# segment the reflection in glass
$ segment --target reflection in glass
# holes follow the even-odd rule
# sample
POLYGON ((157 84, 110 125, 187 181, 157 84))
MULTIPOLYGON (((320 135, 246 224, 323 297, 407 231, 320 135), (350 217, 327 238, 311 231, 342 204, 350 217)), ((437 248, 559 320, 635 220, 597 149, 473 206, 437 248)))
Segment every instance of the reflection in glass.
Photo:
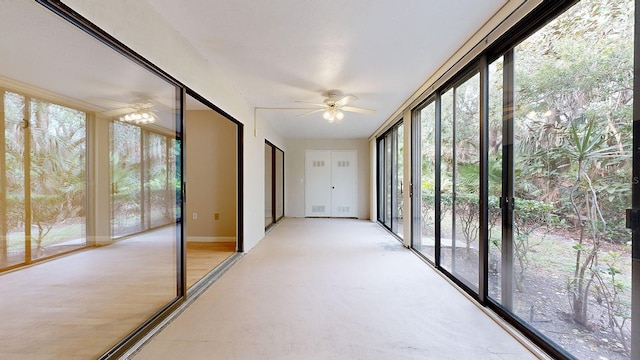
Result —
POLYGON ((436 180, 435 173, 435 102, 431 102, 425 107, 420 110, 419 124, 420 138, 419 148, 420 160, 420 168, 414 169, 420 173, 420 192, 421 196, 418 199, 420 212, 418 220, 420 223, 420 233, 414 240, 413 246, 430 260, 435 261, 435 225, 436 221, 435 206, 435 184, 436 180))
POLYGON ((86 246, 86 182, 85 171, 86 149, 86 113, 14 93, 5 90, 3 106, 5 110, 4 129, 4 167, 11 170, 5 172, 4 177, 2 224, 4 229, 1 242, 0 269, 21 263, 27 263, 86 246))
POLYGON ((403 195, 404 189, 403 173, 404 161, 404 127, 402 123, 395 127, 393 134, 394 138, 394 167, 393 171, 394 177, 393 182, 394 192, 392 201, 394 205, 393 210, 393 216, 391 228, 395 233, 401 237, 403 236, 403 213, 404 199, 403 195))
POLYGON ((146 201, 146 206, 149 210, 149 214, 145 228, 152 228, 164 225, 171 222, 174 217, 173 205, 174 197, 172 191, 174 180, 173 166, 168 163, 169 157, 169 152, 173 149, 170 138, 156 133, 149 133, 146 139, 146 154, 147 160, 145 165, 146 179, 145 183, 146 201))
POLYGON ((25 203, 25 193, 28 187, 25 183, 25 163, 24 159, 25 147, 25 132, 23 120, 25 118, 26 100, 24 96, 11 92, 5 91, 3 95, 4 125, 3 138, 3 169, 2 194, 0 210, 2 231, 0 238, 1 253, 0 258, 0 269, 27 262, 27 250, 31 250, 26 241, 25 216, 26 212, 25 203))
POLYGON ((111 180, 112 202, 112 234, 115 238, 166 225, 175 221, 175 164, 170 164, 169 159, 175 159, 173 139, 165 135, 145 130, 135 125, 113 120, 111 124, 111 180))
POLYGON ((452 249, 453 237, 453 210, 452 206, 453 192, 454 153, 453 120, 453 89, 450 89, 441 95, 441 160, 440 201, 441 213, 440 215, 441 227, 440 263, 442 267, 450 271, 453 266, 453 253, 452 249))
POLYGON ((113 236, 118 237, 138 232, 143 229, 142 220, 143 213, 142 188, 142 153, 141 149, 142 131, 140 127, 113 120, 111 131, 111 177, 112 215, 111 219, 113 236))
POLYGON ((478 250, 479 222, 479 153, 479 75, 477 74, 464 82, 450 89, 441 96, 441 132, 442 136, 441 163, 441 265, 474 290, 478 289, 479 273, 479 254, 478 250))
POLYGON ((454 89, 455 106, 454 125, 455 152, 454 195, 455 231, 452 244, 453 258, 454 263, 452 269, 456 275, 474 289, 478 288, 479 254, 478 247, 479 227, 479 122, 479 75, 477 74, 454 89))
POLYGON ((31 243, 31 257, 35 259, 52 255, 85 246, 86 242, 85 230, 86 222, 86 179, 85 175, 86 157, 86 114, 80 111, 42 101, 31 99, 30 104, 29 131, 31 135, 30 148, 30 180, 31 243))
POLYGON ((98 358, 178 297, 178 224, 176 220, 177 194, 181 193, 181 175, 176 173, 179 161, 176 123, 178 87, 172 83, 125 57, 36 2, 10 1, 6 11, 0 12, 0 53, 4 54, 0 71, 1 106, 0 139, 0 286, 3 290, 0 327, 0 357, 36 358, 41 357, 63 358, 82 353, 87 358, 98 358), (152 108, 156 122, 143 126, 120 122, 119 118, 131 109, 141 105, 152 108), (63 252, 69 255, 52 257, 63 252))
POLYGON ((506 288, 511 285, 502 285, 502 258, 501 253, 503 248, 502 239, 502 214, 500 206, 500 199, 502 191, 503 132, 503 90, 503 59, 501 58, 489 65, 489 130, 488 183, 489 187, 488 202, 488 208, 489 263, 488 291, 490 296, 496 299, 501 299, 501 287, 506 288))

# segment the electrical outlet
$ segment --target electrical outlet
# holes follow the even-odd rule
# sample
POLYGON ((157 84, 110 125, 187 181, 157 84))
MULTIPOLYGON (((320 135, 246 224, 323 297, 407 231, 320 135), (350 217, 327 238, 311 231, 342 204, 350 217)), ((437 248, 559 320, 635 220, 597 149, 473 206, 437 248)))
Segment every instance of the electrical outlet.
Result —
POLYGON ((192 217, 193 217, 194 220, 198 219, 198 213, 196 212, 194 212, 192 217))
POLYGON ((219 220, 219 213, 215 213, 214 216, 214 220, 219 220))

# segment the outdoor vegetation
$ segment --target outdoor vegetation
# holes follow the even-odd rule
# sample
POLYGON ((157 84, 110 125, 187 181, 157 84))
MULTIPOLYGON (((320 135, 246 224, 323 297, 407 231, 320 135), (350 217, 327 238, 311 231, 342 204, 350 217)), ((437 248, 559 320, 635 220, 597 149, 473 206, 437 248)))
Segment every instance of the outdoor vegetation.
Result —
POLYGON ((85 244, 85 206, 86 186, 85 175, 86 113, 5 91, 3 107, 5 112, 4 127, 4 160, 6 168, 3 181, 3 195, 2 232, 0 236, 0 267, 23 261, 25 252, 29 250, 31 260, 47 256, 85 244), (31 246, 25 250, 28 238, 31 246), (51 247, 57 243, 61 246, 51 247), (30 214, 29 219, 24 216, 30 214))
MULTIPOLYGON (((503 189, 503 149, 506 144, 503 140, 503 58, 497 60, 490 65, 488 170, 489 186, 489 295, 529 326, 581 359, 626 359, 630 358, 631 302, 631 233, 625 226, 625 210, 631 206, 631 158, 632 132, 634 1, 584 0, 514 47, 515 82, 513 186, 514 190, 512 234, 513 256, 511 268, 505 271, 502 261, 504 227, 500 200, 503 189), (513 289, 503 288, 502 276, 512 276, 513 289)), ((441 225, 441 265, 472 289, 478 277, 479 209, 479 76, 472 73, 441 95, 441 152, 440 215, 435 214, 435 102, 430 103, 421 110, 422 162, 422 238, 417 247, 428 257, 434 257, 434 227, 437 220, 441 225)))
MULTIPOLYGON (((0 193, 1 208, 0 217, 0 270, 86 246, 87 188, 87 113, 8 91, 4 91, 2 107, 4 111, 4 132, 2 140, 4 171, 0 193)), ((121 236, 170 223, 175 220, 176 183, 175 164, 177 141, 165 135, 145 131, 136 126, 113 122, 111 134, 110 169, 112 236, 121 236)))

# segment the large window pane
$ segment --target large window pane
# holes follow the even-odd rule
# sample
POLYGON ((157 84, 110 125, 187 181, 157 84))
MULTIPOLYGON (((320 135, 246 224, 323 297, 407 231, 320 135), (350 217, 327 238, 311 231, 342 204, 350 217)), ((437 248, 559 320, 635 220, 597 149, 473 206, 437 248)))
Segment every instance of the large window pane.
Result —
POLYGON ((31 192, 30 197, 31 229, 31 258, 35 259, 52 255, 85 246, 86 242, 85 230, 86 224, 86 179, 85 175, 86 163, 86 114, 80 111, 38 100, 30 99, 29 131, 31 136, 30 147, 30 179, 31 192))
POLYGON ((141 147, 142 139, 142 131, 140 127, 113 120, 111 132, 111 180, 112 202, 112 235, 118 237, 139 232, 143 229, 142 218, 143 193, 142 188, 142 151, 141 147))
POLYGON ((625 228, 624 213, 630 205, 632 99, 633 77, 633 1, 584 0, 517 46, 515 50, 516 111, 514 125, 515 202, 513 226, 513 311, 523 321, 579 358, 592 359, 629 359, 631 316, 631 283, 630 232, 625 228))
POLYGON ((176 116, 182 112, 176 104, 180 90, 176 85, 119 53, 36 2, 10 1, 6 11, 0 12, 0 51, 3 55, 0 78, 2 120, 0 124, 0 284, 2 291, 0 316, 0 358, 66 358, 78 356, 98 358, 181 296, 177 261, 181 248, 179 223, 176 218, 182 179, 177 173, 180 147, 176 116))
POLYGON ((414 171, 419 171, 420 187, 420 195, 416 201, 419 201, 419 233, 413 240, 413 247, 431 260, 435 262, 435 225, 439 218, 436 221, 435 204, 435 191, 436 187, 435 164, 435 106, 435 102, 431 102, 425 107, 420 110, 419 122, 420 140, 419 146, 420 168, 414 169, 414 171))
POLYGON ((378 139, 378 179, 382 182, 378 184, 379 188, 378 209, 378 220, 382 223, 390 230, 402 238, 403 234, 403 212, 404 202, 403 198, 404 188, 403 172, 404 166, 404 127, 401 121, 386 132, 382 137, 378 139))
POLYGON ((454 150, 453 103, 453 89, 450 89, 441 95, 441 151, 439 155, 441 159, 440 169, 441 173, 440 186, 440 203, 441 213, 439 217, 441 222, 440 251, 440 263, 443 268, 451 270, 453 266, 453 256, 455 253, 452 246, 454 233, 453 228, 453 184, 454 162, 454 150))
POLYGON ((442 212, 441 265, 472 289, 477 290, 478 286, 479 256, 478 246, 479 228, 479 152, 479 75, 477 74, 443 94, 442 99, 441 205, 442 212))
MULTIPOLYGON (((26 100, 24 96, 11 92, 5 91, 3 95, 3 104, 4 114, 3 149, 4 153, 3 157, 4 169, 2 181, 1 213, 2 231, 0 235, 0 244, 2 252, 0 256, 0 268, 6 268, 19 264, 27 262, 27 246, 25 232, 25 218, 26 214, 25 201, 25 189, 25 166, 24 159, 25 143, 24 124, 22 120, 25 119, 26 100)), ((30 252, 31 246, 28 246, 30 252)))
POLYGON ((149 214, 147 228, 152 228, 164 225, 171 222, 175 217, 175 213, 173 203, 175 200, 175 190, 174 181, 175 177, 174 166, 169 164, 169 152, 174 150, 171 146, 171 139, 166 136, 154 133, 149 133, 147 137, 146 152, 147 159, 146 164, 146 172, 145 187, 147 203, 147 207, 149 214))
POLYGON ((454 89, 455 108, 454 117, 454 137, 455 141, 454 162, 454 234, 452 244, 453 259, 452 271, 474 289, 478 288, 479 254, 478 250, 479 230, 479 92, 479 75, 476 75, 454 89))
POLYGON ((2 220, 5 231, 2 235, 2 268, 24 263, 70 251, 86 246, 86 124, 86 113, 8 91, 4 91, 5 117, 4 121, 5 135, 3 139, 5 146, 4 162, 7 170, 4 175, 2 220))
POLYGON ((488 182, 489 186, 488 203, 488 215, 489 256, 488 291, 490 296, 496 299, 501 299, 502 289, 511 289, 511 283, 503 283, 502 256, 503 249, 508 250, 510 246, 504 246, 502 238, 502 211, 500 204, 503 188, 502 180, 503 166, 503 145, 511 146, 503 140, 503 114, 507 114, 511 109, 503 110, 503 93, 504 83, 503 70, 504 62, 502 57, 489 65, 489 107, 488 182))
POLYGON ((403 124, 398 124, 394 133, 394 163, 393 174, 394 180, 393 189, 393 209, 392 230, 401 237, 403 236, 403 215, 404 199, 403 195, 404 191, 404 182, 403 178, 404 174, 404 128, 403 124))

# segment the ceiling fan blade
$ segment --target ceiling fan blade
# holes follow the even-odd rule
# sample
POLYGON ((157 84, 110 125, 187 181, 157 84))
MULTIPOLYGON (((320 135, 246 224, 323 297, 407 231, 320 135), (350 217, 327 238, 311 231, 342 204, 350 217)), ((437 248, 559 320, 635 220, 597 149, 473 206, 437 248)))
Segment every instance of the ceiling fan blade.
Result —
POLYGON ((345 106, 341 108, 341 110, 351 112, 353 112, 365 114, 374 114, 375 112, 375 110, 357 107, 347 106, 345 106))
POLYGON ((86 98, 85 101, 92 104, 103 107, 112 108, 123 108, 131 106, 131 104, 129 103, 115 101, 104 99, 92 97, 88 98, 86 98))
POLYGON ((307 116, 308 115, 319 112, 325 111, 324 107, 323 109, 315 109, 311 111, 307 112, 297 115, 297 117, 307 116))
POLYGON ((311 105, 323 107, 323 108, 327 106, 326 104, 322 104, 314 102, 303 101, 299 101, 297 100, 294 102, 299 103, 309 104, 311 105))
POLYGON ((137 110, 133 108, 120 108, 122 109, 118 109, 101 112, 99 113, 101 116, 108 117, 113 117, 129 113, 134 112, 137 110))
POLYGON ((358 98, 354 95, 347 95, 336 101, 335 104, 336 107, 342 107, 353 101, 357 100, 358 98))

